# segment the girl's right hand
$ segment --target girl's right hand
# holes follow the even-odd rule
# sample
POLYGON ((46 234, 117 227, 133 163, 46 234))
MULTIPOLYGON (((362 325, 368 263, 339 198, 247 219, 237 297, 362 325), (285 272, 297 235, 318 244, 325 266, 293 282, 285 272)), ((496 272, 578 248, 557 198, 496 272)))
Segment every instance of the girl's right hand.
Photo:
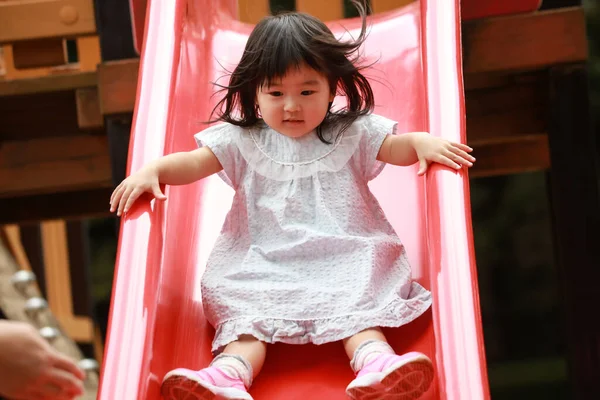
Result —
POLYGON ((128 212, 131 208, 136 200, 144 193, 151 193, 157 200, 166 200, 166 197, 160 189, 158 173, 156 169, 148 166, 141 169, 121 182, 113 192, 110 201, 110 212, 116 212, 118 216, 128 212))

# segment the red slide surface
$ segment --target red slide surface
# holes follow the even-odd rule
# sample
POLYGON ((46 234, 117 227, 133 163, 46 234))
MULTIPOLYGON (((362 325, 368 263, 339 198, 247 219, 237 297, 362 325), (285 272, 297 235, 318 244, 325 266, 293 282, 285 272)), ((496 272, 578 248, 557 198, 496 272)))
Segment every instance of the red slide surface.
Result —
MULTIPOLYGON (((167 202, 142 202, 122 222, 110 321, 99 400, 157 400, 163 374, 175 367, 201 368, 208 365, 213 331, 203 316, 199 283, 207 257, 231 203, 232 191, 215 176, 187 187, 167 187, 167 202)), ((426 178, 417 178, 416 167, 388 167, 372 184, 372 189, 407 249, 415 279, 433 292, 433 309, 408 326, 385 331, 397 352, 424 351, 434 362, 437 378, 425 398, 465 400, 489 399, 472 237, 467 174, 436 166, 429 170, 426 178)), ((153 0, 149 2, 128 168, 131 172, 163 154, 195 148, 193 134, 203 129, 215 99, 211 82, 223 76, 223 67, 231 70, 239 58, 251 27, 235 20, 236 0, 153 0)), ((465 141, 464 105, 461 70, 459 0, 422 0, 420 4, 370 18, 370 35, 363 50, 367 60, 380 60, 369 72, 377 103, 375 112, 399 121, 398 132, 421 130, 454 141, 465 141)), ((340 343, 318 346, 273 345, 269 349, 266 366, 250 391, 256 400, 345 399, 344 388, 354 378, 340 343)), ((347 20, 329 23, 337 35, 358 30, 360 20, 347 20)))

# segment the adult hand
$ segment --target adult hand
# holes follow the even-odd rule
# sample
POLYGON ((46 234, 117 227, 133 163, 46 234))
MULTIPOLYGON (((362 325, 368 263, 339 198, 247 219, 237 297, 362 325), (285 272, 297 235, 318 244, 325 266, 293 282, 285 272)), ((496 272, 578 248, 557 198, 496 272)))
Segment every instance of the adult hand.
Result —
POLYGON ((78 368, 74 362, 51 347, 38 333, 33 326, 24 323, 0 320, 0 395, 17 400, 70 400, 83 394, 83 381, 85 374, 78 368))

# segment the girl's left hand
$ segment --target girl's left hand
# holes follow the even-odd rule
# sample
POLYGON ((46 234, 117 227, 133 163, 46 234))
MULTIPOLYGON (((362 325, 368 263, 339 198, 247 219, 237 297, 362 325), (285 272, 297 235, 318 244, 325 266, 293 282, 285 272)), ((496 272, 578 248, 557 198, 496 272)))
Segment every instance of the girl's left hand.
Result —
POLYGON ((476 160, 470 153, 474 150, 465 144, 451 142, 432 136, 427 133, 421 133, 414 138, 413 145, 418 157, 419 163, 419 168, 418 175, 424 175, 426 172, 430 163, 435 162, 439 163, 454 169, 460 169, 464 166, 471 167, 476 160))

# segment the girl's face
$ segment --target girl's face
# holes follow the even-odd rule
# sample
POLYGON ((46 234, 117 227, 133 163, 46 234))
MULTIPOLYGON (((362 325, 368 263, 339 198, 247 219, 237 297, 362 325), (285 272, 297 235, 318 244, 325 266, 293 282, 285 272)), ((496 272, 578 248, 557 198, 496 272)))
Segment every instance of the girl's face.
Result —
POLYGON ((298 68, 291 68, 282 79, 272 81, 270 86, 261 86, 257 91, 257 101, 261 116, 267 125, 278 132, 289 137, 295 138, 303 136, 317 128, 325 118, 330 103, 334 98, 326 77, 306 65, 302 65, 298 68))

